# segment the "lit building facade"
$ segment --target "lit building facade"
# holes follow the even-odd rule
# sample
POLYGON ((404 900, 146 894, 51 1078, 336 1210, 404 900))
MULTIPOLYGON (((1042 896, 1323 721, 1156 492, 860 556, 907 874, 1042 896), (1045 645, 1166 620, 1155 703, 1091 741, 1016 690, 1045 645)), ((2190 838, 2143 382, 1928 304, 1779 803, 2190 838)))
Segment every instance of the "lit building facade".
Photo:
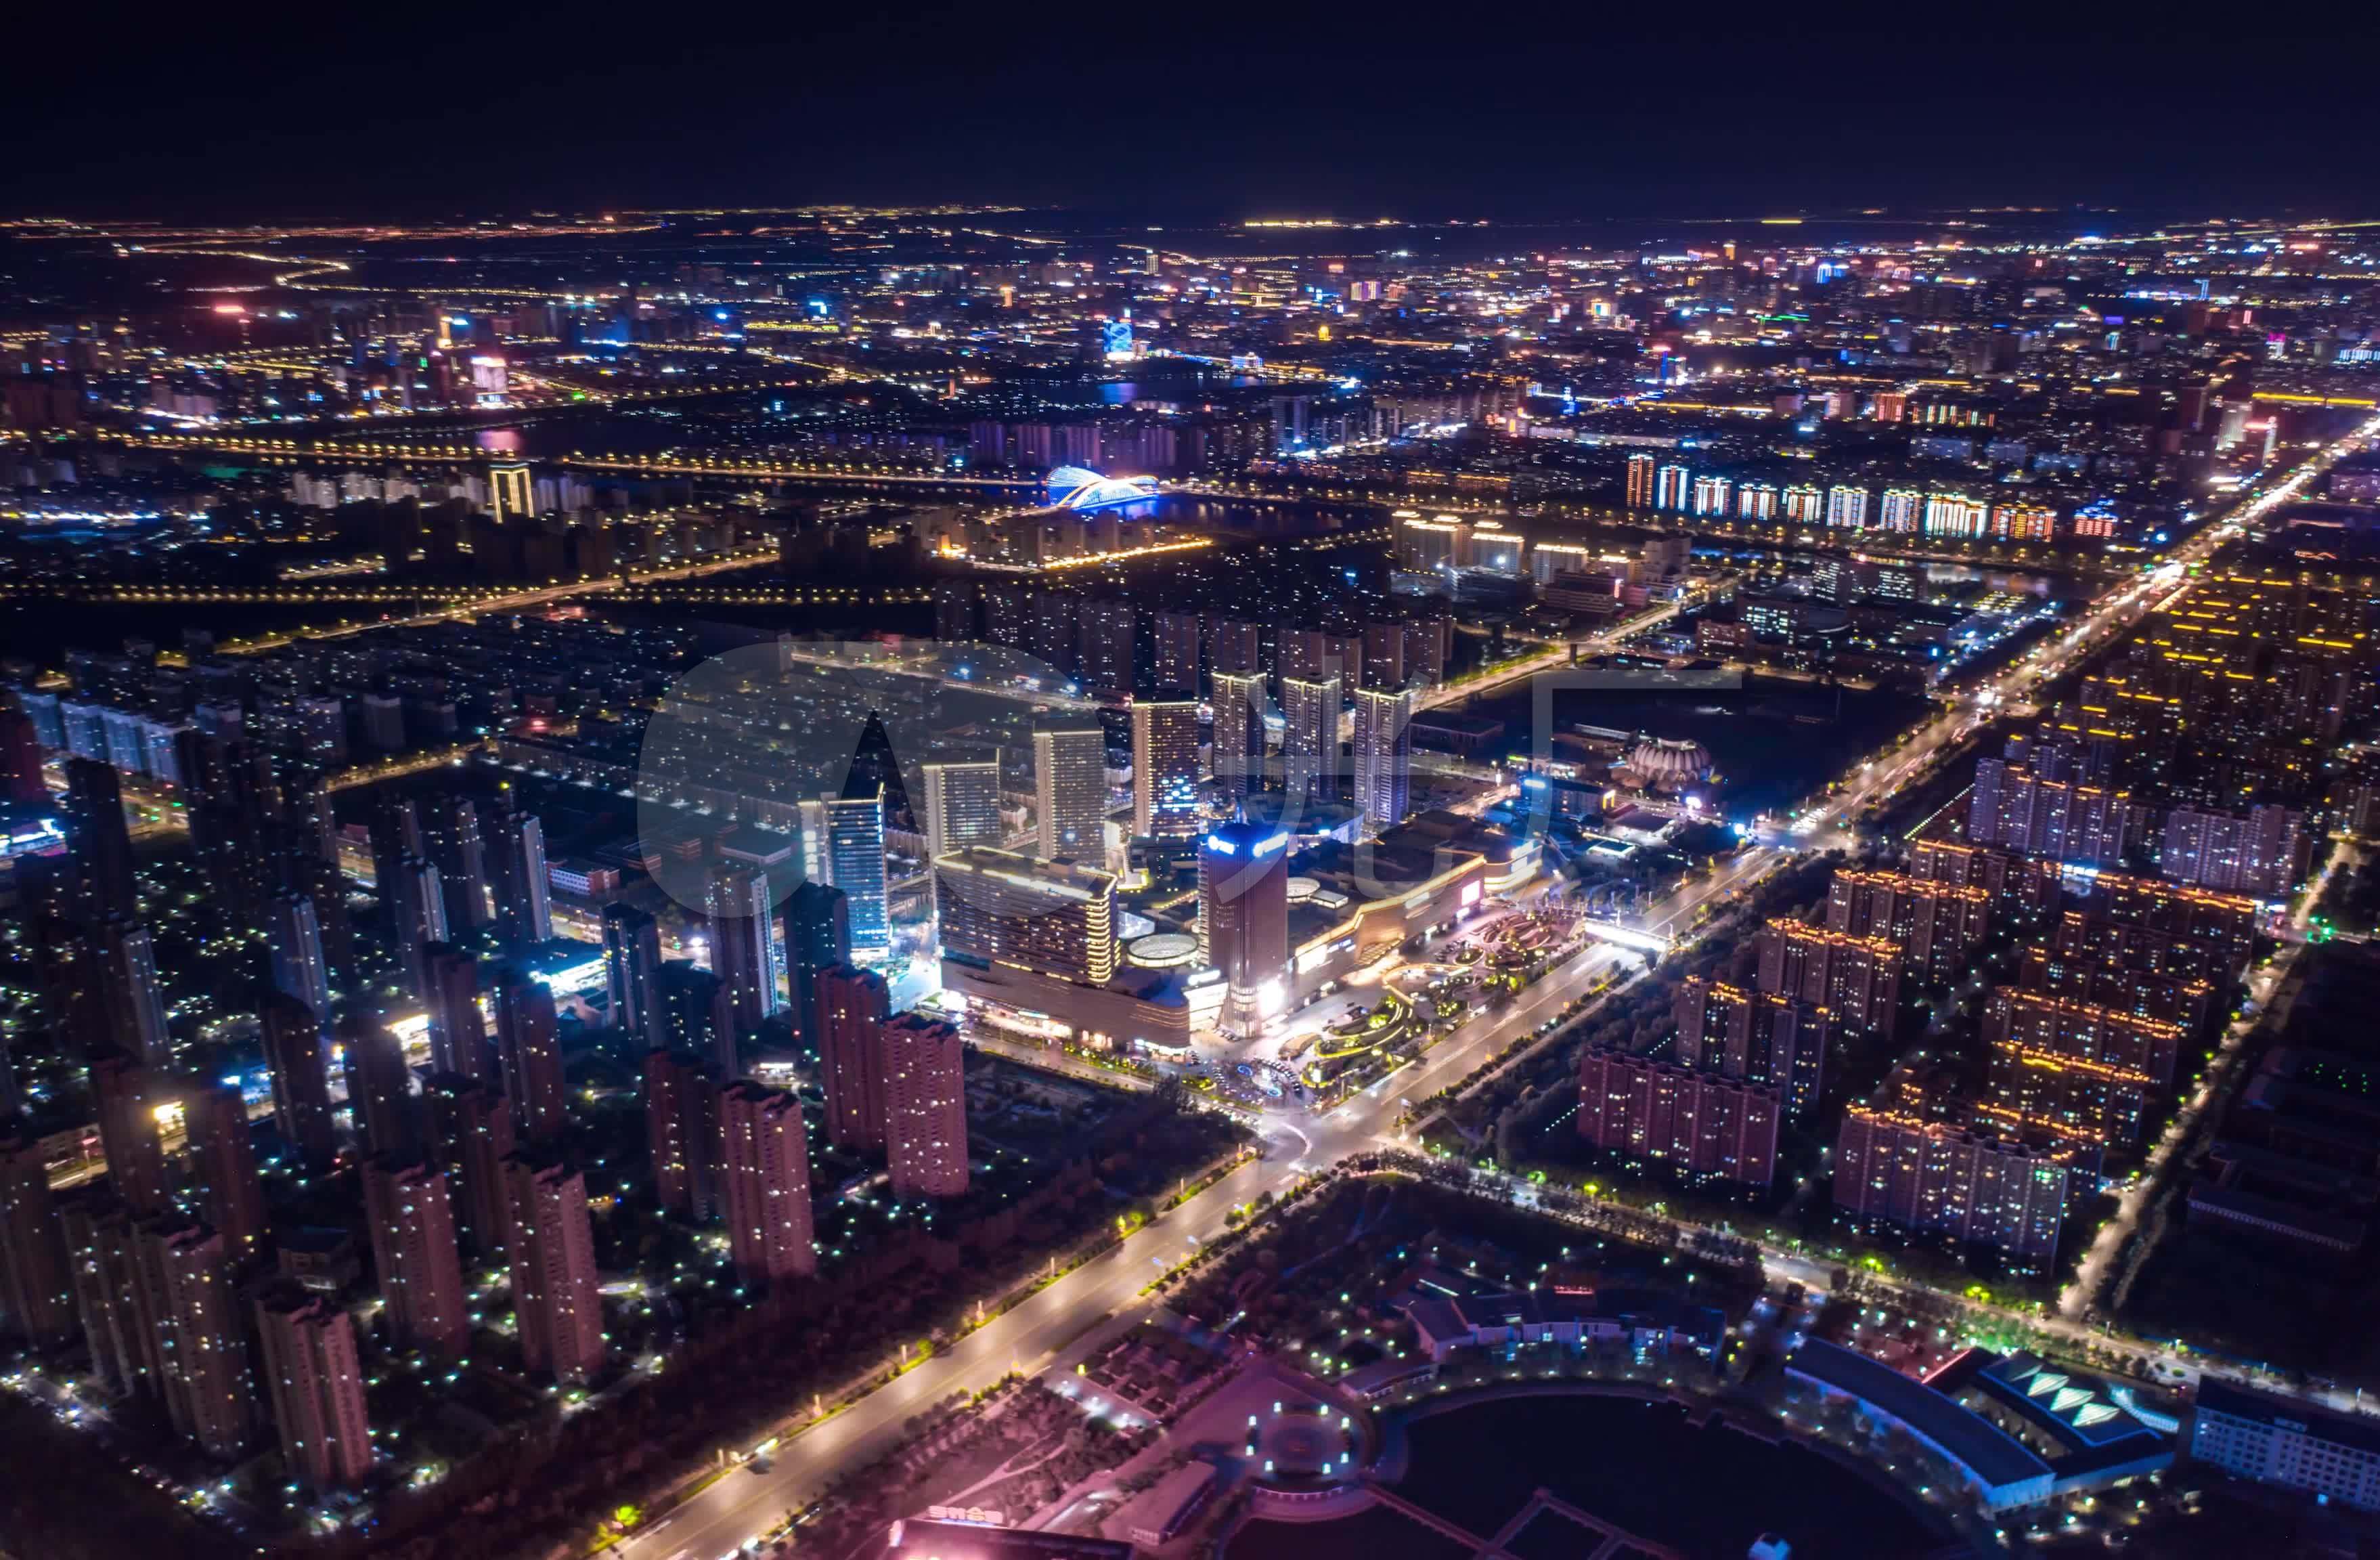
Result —
POLYGON ((259 1298, 256 1308, 264 1387, 279 1437, 285 1471, 292 1481, 315 1491, 358 1485, 368 1475, 373 1460, 363 1382, 348 1313, 317 1296, 284 1288, 259 1298))
POLYGON ((1900 950, 1888 939, 1850 935, 1798 921, 1772 919, 1756 939, 1759 990, 1765 993, 1785 995, 1828 1010, 1833 1023, 1845 1031, 1867 1034, 1888 1043, 1896 1025, 1900 993, 1900 950))
MULTIPOLYGON (((782 974, 773 931, 771 884, 766 872, 730 865, 714 867, 708 884, 711 969, 725 982, 737 1028, 749 1031, 781 1009, 780 984, 782 974)), ((880 879, 882 873, 880 844, 875 869, 880 879)))
POLYGON ((271 1079, 276 1130, 309 1170, 319 1170, 330 1164, 334 1150, 333 1113, 328 1091, 328 1052, 320 1016, 297 998, 278 991, 265 1000, 260 1017, 261 1041, 271 1079))
POLYGON ((654 1050, 644 1058, 645 1117, 649 1163, 658 1203, 663 1211, 698 1224, 708 1222, 720 1213, 715 1184, 720 1155, 716 1118, 718 1082, 715 1071, 698 1055, 685 1051, 654 1050))
POLYGON ((1415 700, 1407 690, 1366 688, 1355 692, 1354 758, 1354 803, 1370 830, 1377 832, 1401 823, 1410 810, 1411 723, 1415 700))
POLYGON ((734 1263, 740 1283, 761 1286, 814 1273, 817 1266, 810 1200, 807 1137, 798 1103, 793 1094, 744 1079, 720 1089, 716 1106, 721 1155, 719 1176, 734 1263))
POLYGON ((137 1307, 151 1356, 152 1380, 157 1383, 174 1430, 214 1458, 237 1458, 255 1436, 255 1394, 249 1373, 246 1329, 240 1316, 230 1259, 220 1234, 195 1225, 169 1231, 144 1226, 135 1239, 141 1267, 137 1307))
POLYGON ((1269 703, 1264 679, 1260 673, 1217 671, 1213 676, 1210 706, 1212 713, 1211 766, 1219 794, 1226 804, 1245 800, 1252 791, 1261 788, 1265 775, 1265 744, 1263 713, 1269 703))
POLYGON ((881 1152, 885 1148, 883 1087, 880 1034, 889 1014, 889 991, 880 974, 853 965, 830 966, 817 976, 815 1000, 830 1142, 862 1152, 881 1152))
POLYGON ((1284 722, 1282 757, 1284 788, 1293 798, 1316 794, 1327 799, 1336 795, 1339 776, 1342 682, 1336 676, 1312 680, 1285 676, 1281 681, 1281 705, 1284 722))
POLYGON ((2190 1456, 2243 1479, 2308 1493, 2367 1511, 2380 1510, 2380 1435, 2367 1415, 2333 1412, 2297 1395, 2286 1396, 2255 1391, 2208 1375, 2199 1383, 2190 1426, 2190 1456))
POLYGON ((1105 860, 1106 751, 1104 734, 1097 725, 1037 727, 1033 734, 1039 828, 1038 855, 1045 859, 1101 863, 1105 860))
POLYGON ((1889 939, 1903 951, 1903 975, 1924 986, 1939 986, 1957 978, 1989 930, 1992 896, 1983 888, 1932 881, 1903 873, 1839 869, 1830 880, 1826 921, 1830 932, 1889 939))
POLYGON ((1200 822, 1198 767, 1198 713, 1196 701, 1185 700, 1137 700, 1130 710, 1133 753, 1133 831, 1135 838, 1167 840, 1187 839, 1197 833, 1200 822))
POLYGON ((1223 975, 1228 986, 1222 1018, 1224 1028, 1250 1034, 1288 1004, 1291 966, 1287 925, 1288 835, 1276 827, 1236 820, 1220 824, 1204 837, 1199 851, 1202 938, 1209 963, 1223 975))
POLYGON ((1824 1007, 1784 995, 1756 992, 1700 976, 1691 976, 1681 985, 1674 1014, 1679 1029, 1675 1054, 1684 1066, 1727 1078, 1744 1079, 1779 1089, 1789 1114, 1799 1119, 1817 1105, 1823 1093, 1828 1014, 1824 1007))
POLYGON ((558 1140, 568 1124, 568 1103, 559 1042, 558 1018, 551 989, 518 967, 508 967, 500 976, 496 993, 499 1044, 504 1090, 512 1103, 522 1137, 534 1143, 558 1140))
POLYGON ((2062 1159, 1992 1135, 1864 1105, 1853 1105, 1846 1112, 1834 1155, 1833 1197, 1838 1209, 1850 1217, 1996 1249, 2046 1269, 2054 1261, 2069 1193, 2069 1167, 2062 1159))
POLYGON ((1045 862, 995 849, 975 847, 947 855, 935 862, 936 906, 945 957, 984 965, 1009 963, 1078 982, 1105 983, 1115 970, 1115 880, 1105 872, 1063 862, 1045 862))
POLYGON ((2179 807, 2168 815, 2159 859, 2159 875, 2178 883, 2265 899, 2285 898, 2301 875, 2307 849, 2303 812, 2275 805, 2255 805, 2243 816, 2179 807))
POLYGON ((2133 811, 2129 792, 2071 781, 2044 778, 2030 769, 1989 758, 1979 761, 1969 805, 1967 835, 1969 842, 2072 862, 2106 865, 2120 861, 2130 836, 2133 811))
POLYGON ((883 1025, 880 1032, 887 1152, 892 1192, 897 1196, 949 1197, 964 1194, 968 1185, 967 1132, 965 1103, 964 1049, 955 1025, 907 1012, 883 1025))
POLYGON ((365 1162, 362 1179, 370 1239, 392 1341, 400 1348, 421 1348, 447 1358, 459 1358, 468 1348, 470 1327, 448 1183, 445 1174, 424 1163, 404 1163, 385 1155, 365 1162))
POLYGON ((920 766, 920 798, 929 859, 968 846, 1002 844, 1000 765, 996 760, 930 763, 920 766))
POLYGON ((528 1370, 567 1383, 584 1383, 599 1370, 604 1357, 603 1317, 583 1176, 564 1167, 516 1154, 504 1163, 512 1234, 507 1252, 519 1338, 528 1370))
POLYGON ((1603 1046, 1593 1046, 1582 1055, 1577 1127, 1582 1140, 1599 1149, 1660 1164, 1689 1176, 1764 1187, 1773 1179, 1778 1134, 1786 1108, 1781 1091, 1773 1086, 1732 1079, 1603 1046))

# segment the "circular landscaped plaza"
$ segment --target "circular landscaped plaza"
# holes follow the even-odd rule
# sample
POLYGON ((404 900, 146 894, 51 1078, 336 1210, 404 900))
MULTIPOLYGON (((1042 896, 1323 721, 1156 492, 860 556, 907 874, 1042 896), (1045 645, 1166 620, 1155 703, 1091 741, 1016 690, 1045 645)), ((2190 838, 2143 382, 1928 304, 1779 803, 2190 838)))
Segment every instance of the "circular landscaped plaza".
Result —
POLYGON ((1739 1428, 1718 1414, 1697 1418, 1680 1403, 1620 1394, 1556 1390, 1422 1402, 1387 1415, 1378 1481, 1370 1494, 1331 1503, 1329 1516, 1301 1520, 1293 1509, 1259 1504, 1229 1541, 1225 1560, 1461 1560, 1493 1549, 1521 1560, 1572 1560, 1597 1554, 1741 1560, 1764 1533, 1786 1538, 1794 1555, 1902 1556, 1934 1554, 1954 1538, 1948 1525, 1840 1462, 1790 1439, 1769 1439, 1767 1421, 1755 1416, 1739 1428))

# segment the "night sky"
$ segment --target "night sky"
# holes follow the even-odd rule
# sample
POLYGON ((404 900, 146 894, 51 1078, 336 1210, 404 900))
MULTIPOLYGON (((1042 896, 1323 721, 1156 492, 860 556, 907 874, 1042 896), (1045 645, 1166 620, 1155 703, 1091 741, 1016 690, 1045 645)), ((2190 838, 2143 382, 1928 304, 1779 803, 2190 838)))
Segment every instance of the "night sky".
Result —
POLYGON ((1441 6, 1427 11, 1354 1, 1303 10, 1273 5, 978 6, 941 15, 912 6, 870 18, 706 6, 528 14, 418 6, 188 7, 160 17, 108 6, 42 6, 12 21, 6 99, 15 148, 0 163, 0 213, 200 218, 492 215, 639 205, 993 200, 1159 216, 1531 217, 1730 215, 2001 204, 2116 205, 2148 215, 2380 214, 2380 122, 2365 83, 2380 32, 2370 10, 2155 6, 2111 23, 2082 19, 2092 6, 1441 6))

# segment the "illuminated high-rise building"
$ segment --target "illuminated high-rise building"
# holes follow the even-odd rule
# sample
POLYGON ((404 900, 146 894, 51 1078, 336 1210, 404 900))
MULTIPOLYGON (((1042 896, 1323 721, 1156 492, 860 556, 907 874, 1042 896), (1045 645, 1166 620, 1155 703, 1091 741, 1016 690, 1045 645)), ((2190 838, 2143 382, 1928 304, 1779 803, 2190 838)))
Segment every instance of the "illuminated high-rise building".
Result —
POLYGON ((173 1054, 161 983, 155 967, 148 926, 111 916, 97 928, 97 980, 111 1042, 152 1070, 170 1068, 173 1054))
POLYGON ((685 1051, 654 1050, 644 1058, 645 1110, 649 1163, 658 1203, 663 1212, 705 1224, 720 1213, 716 1176, 719 1155, 716 1113, 718 1084, 716 1071, 702 1057, 685 1051))
POLYGON ((2155 1109, 2171 1090, 2183 1030, 2180 1026, 2052 993, 2003 986, 1995 988, 1984 1009, 1983 1040, 1990 1054, 1988 1096, 1977 1112, 1996 1123, 2102 1147, 2135 1146, 2152 1124, 2155 1109))
POLYGON ((1158 610, 1151 615, 1153 651, 1152 686, 1160 690, 1177 690, 1184 694, 1195 693, 1201 685, 1201 624, 1199 615, 1194 611, 1158 610))
POLYGON ((1679 1063, 1693 1069, 1771 1086, 1781 1091, 1790 1115, 1803 1118, 1819 1104, 1824 1086, 1828 1010, 1788 994, 1760 993, 1696 975, 1682 983, 1673 1008, 1679 1029, 1674 1049, 1679 1063))
POLYGON ((1988 757, 1978 761, 1969 803, 1967 838, 1973 843, 2073 862, 2110 865, 2122 859, 2135 813, 2128 791, 2046 777, 2030 769, 1988 757))
POLYGON ((964 1049, 955 1025, 907 1012, 882 1026, 880 1035, 886 1119, 885 1130, 892 1189, 896 1197, 963 1195, 968 1185, 967 1135, 965 1104, 964 1049))
POLYGON ((1924 494, 1913 490, 1891 489, 1883 492, 1879 510, 1879 526, 1886 531, 1900 534, 1915 534, 1921 528, 1925 501, 1924 494))
POLYGON ((707 904, 711 968, 727 987, 737 1028, 748 1032, 781 1009, 780 969, 772 923, 770 880, 764 871, 724 864, 713 868, 709 880, 707 904))
POLYGON ((496 909, 498 935, 509 945, 536 945, 552 940, 550 871, 540 820, 532 815, 509 810, 498 814, 492 822, 486 858, 496 909))
POLYGON ((550 1143, 560 1138, 568 1125, 567 1095, 560 1050, 557 1012, 550 987, 519 966, 509 966, 500 972, 496 987, 496 1017, 504 1092, 510 1101, 521 1136, 528 1142, 550 1143))
POLYGON ((1283 773, 1285 792, 1293 799, 1315 794, 1327 800, 1336 797, 1340 764, 1339 731, 1342 688, 1339 677, 1330 676, 1314 681, 1283 676, 1280 687, 1283 719, 1283 773))
POLYGON ((1211 764, 1219 793, 1227 803, 1244 801, 1252 792, 1261 788, 1265 776, 1265 743, 1263 713, 1269 703, 1263 676, 1257 672, 1225 672, 1218 669, 1212 679, 1212 723, 1211 764))
POLYGON ((536 515, 534 485, 529 466, 522 461, 495 462, 489 468, 488 481, 491 512, 499 522, 529 518, 536 515))
POLYGON ((852 958, 867 963, 881 963, 890 957, 892 939, 885 855, 886 810, 880 796, 829 797, 822 800, 828 868, 833 886, 844 896, 844 916, 852 958))
POLYGON ((1959 1242, 1995 1248, 2046 1268, 2053 1261, 2067 1208, 2070 1166, 2064 1158, 2028 1148, 2022 1143, 1881 1106, 1853 1104, 1845 1114, 1833 1157, 1833 1199, 1838 1209, 1852 1219, 1947 1236, 1959 1242))
POLYGON ((1576 1128, 1585 1142, 1607 1152, 1658 1163, 1685 1176, 1763 1186, 1773 1180, 1778 1139, 1787 1107, 1778 1086, 1725 1078, 1604 1045, 1589 1046, 1582 1055, 1576 1128))
POLYGON ((1796 920, 1775 919, 1768 921, 1757 938, 1758 983, 1761 993, 1784 995, 1828 1009, 1835 1026, 1846 1032, 1871 1035, 1888 1044, 1896 1026, 1900 992, 1900 949, 1887 938, 1845 934, 1796 920))
MULTIPOLYGON (((1451 515, 1426 519, 1415 514, 1400 511, 1395 547, 1399 567, 1414 573, 1450 573, 1472 563, 1470 547, 1472 528, 1468 522, 1451 515)), ((1225 668, 1220 654, 1216 662, 1217 670, 1225 668)), ((1250 669, 1235 664, 1231 669, 1250 669)))
MULTIPOLYGON (((1031 596, 1028 646, 1034 657, 1061 676, 1072 677, 1078 667, 1077 597, 1055 591, 1041 591, 1031 596)), ((1080 519, 1061 517, 1061 525, 1073 527, 1073 538, 1078 542, 1082 535, 1080 519)), ((1058 549, 1061 553, 1078 549, 1061 544, 1058 549)))
POLYGON ((1138 611, 1129 599, 1095 599, 1082 603, 1079 612, 1079 677, 1085 688, 1113 695, 1128 694, 1135 685, 1138 636, 1138 611))
POLYGON ((292 1482, 318 1492, 359 1484, 369 1473, 373 1461, 363 1380, 348 1312, 322 1298, 287 1286, 261 1294, 256 1302, 257 1331, 261 1346, 261 1383, 280 1440, 284 1470, 292 1482))
POLYGON ((327 1050, 321 1020, 302 1001, 278 991, 263 1003, 260 1024, 261 1045, 271 1078, 276 1130, 309 1170, 319 1171, 329 1166, 335 1151, 332 1110, 328 1091, 327 1050))
POLYGON ((429 944, 423 951, 423 1002, 427 1010, 432 1069, 477 1078, 489 1074, 492 1066, 484 1015, 480 1006, 479 962, 473 955, 446 942, 429 944))
POLYGON ((615 902, 605 907, 602 922, 607 994, 612 1024, 622 1038, 619 1049, 631 1057, 665 1044, 667 1032, 662 1007, 661 975, 662 957, 657 922, 650 913, 625 903, 615 902))
POLYGON ((377 1019, 352 1013, 339 1021, 337 1038, 343 1062, 351 1125, 370 1152, 402 1156, 413 1153, 418 1140, 411 1097, 412 1075, 400 1040, 377 1019))
POLYGON ((151 1073, 129 1057, 118 1054, 100 1058, 89 1064, 88 1076, 94 1097, 103 1150, 115 1192, 136 1214, 148 1215, 164 1212, 167 1191, 164 1164, 155 1108, 159 1103, 151 1073))
POLYGON ((443 1073, 431 1075, 423 1084, 431 1161, 445 1173, 450 1204, 462 1245, 482 1261, 494 1259, 504 1248, 508 1213, 501 1164, 516 1148, 515 1103, 494 1087, 492 1079, 443 1073))
POLYGON ((877 798, 881 803, 885 830, 915 834, 920 829, 901 766, 879 712, 871 710, 868 714, 846 771, 841 795, 846 798, 877 798))
POLYGON ((1039 725, 1033 731, 1039 830, 1038 854, 1042 859, 1099 864, 1105 860, 1106 744, 1103 731, 1095 723, 1071 725, 1039 725))
POLYGON ((1729 513, 1729 499, 1732 484, 1730 479, 1716 475, 1705 475, 1694 478, 1692 493, 1692 509, 1696 516, 1722 517, 1729 513))
POLYGON ((447 940, 443 887, 439 871, 434 865, 415 856, 395 862, 388 886, 399 963, 417 995, 426 990, 428 949, 447 940))
POLYGON ((77 1311, 96 1381, 110 1396, 121 1397, 154 1387, 150 1375, 153 1341, 141 1317, 142 1268, 138 1249, 138 1222, 123 1205, 86 1200, 62 1201, 55 1210, 66 1249, 77 1311))
POLYGON ((137 916, 139 910, 129 830, 124 812, 119 778, 114 766, 86 755, 66 760, 67 789, 66 824, 76 879, 86 914, 95 918, 137 916))
POLYGON ((2285 898, 2302 872, 2307 848, 2303 813, 2296 809, 2258 803, 2243 816, 2180 807, 2168 815, 2159 859, 2159 874, 2169 881, 2265 899, 2285 898))
POLYGON ((2003 505, 1994 506, 1991 512, 1991 535, 1996 540, 2027 542, 2046 542, 2054 539, 2057 527, 2057 511, 2036 505, 2003 505))
POLYGON ((1826 523, 1830 529, 1861 530, 1865 528, 1869 494, 1864 487, 1838 484, 1828 489, 1826 503, 1826 523))
POLYGON ((1217 825, 1202 840, 1199 855, 1202 945, 1209 963, 1224 976, 1227 985, 1222 1024, 1236 1032, 1253 1033, 1287 1005, 1291 957, 1287 928, 1288 834, 1277 827, 1235 819, 1217 825))
POLYGON ((1925 535, 1961 540, 1983 539, 1989 533, 1989 507, 1985 503, 1957 494, 1931 494, 1926 496, 1923 525, 1925 535))
POLYGON ((491 924, 493 919, 490 902, 491 880, 477 807, 466 798, 442 795, 424 808, 423 841, 428 858, 438 867, 449 934, 457 936, 491 924))
POLYGON ((1000 765, 997 760, 929 763, 920 766, 920 794, 929 859, 968 846, 1002 844, 1000 765))
POLYGON ((603 1316, 583 1175, 561 1165, 517 1153, 504 1163, 511 1233, 507 1254, 519 1338, 528 1370, 567 1383, 583 1383, 600 1370, 604 1355, 603 1316))
POLYGON ((1185 839, 1196 835, 1199 822, 1198 778, 1198 711, 1195 700, 1161 698, 1135 701, 1131 710, 1133 753, 1134 836, 1145 839, 1185 839))
POLYGON ((1808 484, 1795 484, 1785 489, 1781 496, 1783 514, 1786 521, 1812 526, 1822 522, 1825 512, 1825 497, 1817 487, 1808 484))
POLYGON ((53 1200, 43 1150, 39 1140, 14 1133, 0 1136, 0 1328, 43 1347, 70 1337, 77 1323, 72 1276, 53 1200))
POLYGON ((380 1291, 393 1342, 400 1349, 421 1348, 452 1359, 467 1350, 471 1328, 446 1174, 422 1162, 379 1154, 364 1163, 362 1176, 366 1216, 380 1291))
POLYGON ((797 1035, 813 1049, 820 1043, 817 1029, 816 978, 822 969, 849 962, 852 953, 847 898, 840 889, 810 879, 796 886, 782 907, 783 937, 792 1015, 797 1035))
POLYGON ((988 969, 1003 963, 1077 982, 1102 984, 1113 976, 1116 935, 1115 879, 1106 872, 1064 862, 1048 862, 983 847, 946 855, 935 863, 936 901, 944 957, 988 969))
POLYGON ((820 970, 816 981, 815 1005, 827 1112, 826 1128, 830 1142, 863 1152, 881 1152, 885 1144, 883 1124, 884 1102, 880 1034, 889 1014, 889 991, 881 976, 872 970, 844 964, 820 970))
POLYGON ((305 1004, 320 1021, 331 1012, 329 973, 316 905, 311 896, 302 891, 276 895, 267 908, 266 936, 270 950, 274 988, 305 1004))
POLYGON ((1373 833, 1402 823, 1410 808, 1411 721, 1415 704, 1413 693, 1402 689, 1361 689, 1355 694, 1354 757, 1354 803, 1373 833))
POLYGON ((136 1303, 150 1359, 150 1377, 162 1394, 173 1429, 213 1457, 228 1460, 240 1455, 254 1436, 254 1388, 249 1377, 247 1343, 225 1240, 218 1233, 195 1225, 169 1230, 158 1225, 140 1226, 134 1240, 140 1264, 136 1303))
POLYGON ((721 1088, 716 1105, 720 1148, 719 1180, 735 1268, 740 1283, 759 1286, 816 1273, 817 1263, 810 1198, 807 1134, 795 1095, 745 1079, 721 1088))
POLYGON ((1656 484, 1655 507, 1666 510, 1682 511, 1690 506, 1694 478, 1690 469, 1680 465, 1671 464, 1658 467, 1656 484))
POLYGON ((1626 463, 1626 479, 1625 506, 1633 510, 1656 507, 1656 458, 1648 454, 1637 453, 1630 455, 1626 463))
POLYGON ((374 890, 378 902, 380 922, 394 929, 403 929, 397 888, 400 865, 408 859, 425 858, 427 846, 417 808, 411 798, 383 787, 374 794, 368 825, 374 890))
POLYGON ((714 1062, 724 1077, 741 1068, 732 1003, 725 984, 715 974, 688 961, 668 961, 662 968, 662 1007, 668 1030, 668 1046, 698 1054, 714 1062))
MULTIPOLYGON (((1504 530, 1497 520, 1482 519, 1472 531, 1470 566, 1476 570, 1514 577, 1522 573, 1523 539, 1516 533, 1504 530)), ((1354 677, 1360 664, 1360 655, 1339 657, 1340 664, 1331 668, 1343 677, 1354 677)))
POLYGON ((1208 619, 1207 629, 1209 645, 1209 669, 1211 673, 1254 674, 1261 669, 1261 625, 1245 618, 1214 615, 1208 619))
POLYGON ((227 1258, 236 1269, 244 1267, 261 1252, 270 1236, 270 1221, 253 1150, 245 1102, 238 1083, 211 1079, 192 1081, 183 1091, 185 1127, 206 1222, 223 1237, 227 1258))
POLYGON ((1890 871, 1867 871, 1848 868, 1836 871, 1829 886, 1826 925, 1834 932, 1888 938, 1904 951, 1904 975, 1925 986, 1947 985, 1963 970, 1989 929, 1992 895, 1982 887, 1937 882, 1890 871))

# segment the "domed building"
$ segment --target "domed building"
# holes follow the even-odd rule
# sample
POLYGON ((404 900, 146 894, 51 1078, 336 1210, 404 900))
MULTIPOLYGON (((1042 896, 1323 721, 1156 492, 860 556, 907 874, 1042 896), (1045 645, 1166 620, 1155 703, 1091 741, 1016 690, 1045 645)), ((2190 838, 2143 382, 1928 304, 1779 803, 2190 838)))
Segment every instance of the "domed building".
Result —
POLYGON ((1654 792, 1675 795, 1706 779, 1711 770, 1711 756, 1700 744, 1687 739, 1652 738, 1639 743, 1628 755, 1616 773, 1625 783, 1654 792))

